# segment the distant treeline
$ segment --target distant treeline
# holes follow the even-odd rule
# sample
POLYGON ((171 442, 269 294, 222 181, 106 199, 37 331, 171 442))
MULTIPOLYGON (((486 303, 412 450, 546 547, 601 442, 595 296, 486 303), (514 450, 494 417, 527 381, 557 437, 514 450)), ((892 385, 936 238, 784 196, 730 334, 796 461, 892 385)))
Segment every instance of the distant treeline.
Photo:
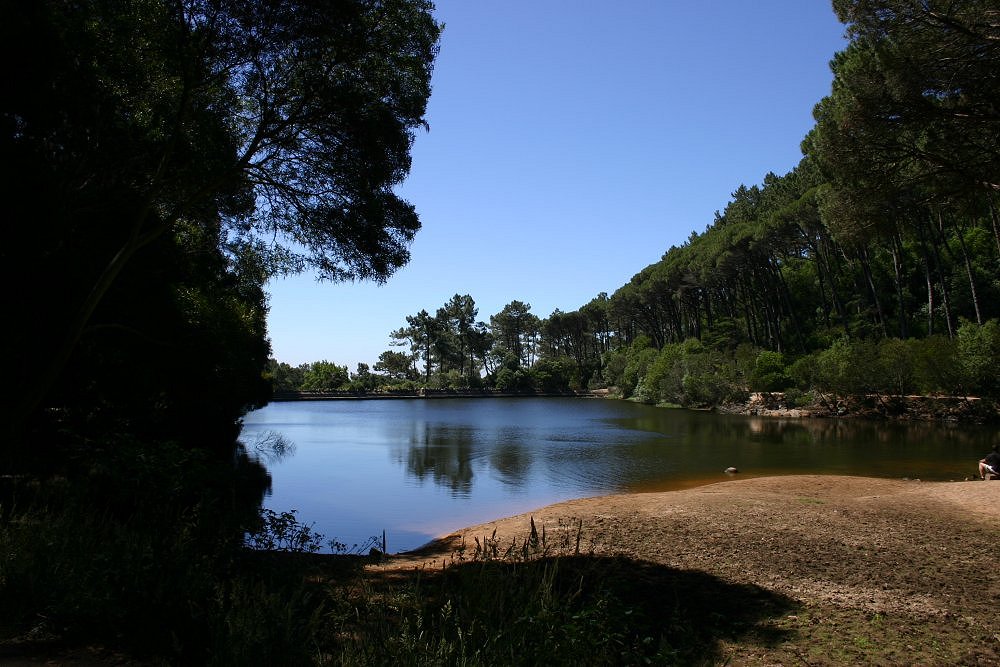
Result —
POLYGON ((371 368, 363 365, 352 375, 342 366, 331 376, 324 362, 296 368, 271 364, 275 387, 316 386, 330 380, 337 388, 404 385, 586 388, 612 386, 643 401, 706 405, 761 389, 801 392, 999 394, 995 368, 1000 358, 1000 206, 1000 29, 992 2, 961 2, 939 12, 913 2, 881 2, 876 13, 861 3, 838 1, 833 3, 851 38, 849 46, 833 58, 833 91, 814 108, 815 126, 802 141, 803 159, 787 175, 766 174, 761 185, 741 186, 705 230, 670 250, 610 296, 602 293, 578 310, 536 318, 528 305, 515 300, 486 324, 478 321, 471 296, 456 296, 431 316, 426 310, 406 318, 407 326, 390 335, 404 350, 385 352, 371 368))

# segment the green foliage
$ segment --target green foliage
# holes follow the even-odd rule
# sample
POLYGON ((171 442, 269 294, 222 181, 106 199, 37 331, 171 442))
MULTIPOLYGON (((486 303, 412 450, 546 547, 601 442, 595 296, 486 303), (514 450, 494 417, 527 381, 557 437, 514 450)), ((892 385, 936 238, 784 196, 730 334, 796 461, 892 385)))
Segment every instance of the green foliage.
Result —
POLYGON ((815 401, 814 395, 810 392, 804 392, 795 387, 791 387, 784 392, 784 397, 785 401, 789 406, 799 408, 813 405, 815 401))
POLYGON ((819 352, 798 357, 789 367, 787 371, 789 376, 795 384, 796 388, 800 390, 807 389, 818 385, 819 365, 819 352))
POLYGON ((842 396, 862 396, 871 391, 875 391, 878 385, 879 374, 877 347, 869 341, 852 341, 846 338, 840 338, 828 349, 823 351, 817 356, 815 381, 818 389, 842 396))
POLYGON ((268 375, 272 385, 273 391, 297 391, 301 390, 305 379, 305 374, 309 369, 309 364, 304 364, 294 367, 286 363, 270 359, 268 367, 268 375))
POLYGON ((682 343, 665 345, 660 351, 645 346, 645 342, 640 342, 639 349, 629 349, 627 356, 628 362, 623 373, 623 381, 629 383, 634 378, 635 390, 629 394, 637 400, 648 403, 669 403, 696 407, 711 406, 739 397, 742 393, 738 370, 733 357, 722 352, 705 347, 696 339, 689 339, 682 343))
POLYGON ((350 379, 349 388, 352 392, 362 393, 376 390, 379 378, 372 373, 368 364, 358 362, 356 373, 352 374, 350 379))
POLYGON ((683 379, 685 368, 683 363, 684 355, 683 347, 679 344, 664 345, 655 359, 649 366, 646 374, 641 384, 641 400, 650 403, 663 402, 680 403, 683 392, 683 379))
POLYGON ((749 379, 750 390, 761 392, 778 392, 783 391, 791 385, 791 379, 786 375, 784 355, 778 352, 768 351, 759 352, 749 379))
POLYGON ((636 396, 639 400, 649 400, 650 396, 646 389, 642 384, 649 367, 657 357, 657 351, 653 348, 640 346, 628 349, 627 362, 622 374, 622 392, 624 397, 636 396))
POLYGON ((344 389, 349 385, 350 379, 347 367, 324 360, 312 363, 304 375, 302 389, 309 391, 334 391, 344 389))
POLYGON ((499 356, 511 355, 517 362, 519 366, 527 368, 533 364, 536 352, 536 344, 541 330, 541 320, 530 312, 531 305, 515 300, 506 305, 500 312, 490 317, 490 326, 499 356))
POLYGON ((505 367, 497 373, 495 381, 495 388, 500 391, 508 391, 513 392, 530 390, 533 388, 532 379, 530 372, 520 368, 516 369, 507 368, 505 367))
POLYGON ((481 378, 464 376, 458 369, 452 369, 445 372, 435 375, 430 385, 433 388, 457 391, 462 391, 481 387, 482 382, 481 378))
POLYGON ((997 363, 1000 358, 1000 321, 993 319, 980 326, 968 321, 963 321, 958 330, 957 349, 961 367, 969 389, 993 396, 997 395, 1000 390, 1000 379, 997 372, 997 363))
POLYGON ((915 387, 915 353, 920 344, 916 341, 905 341, 895 338, 883 339, 879 344, 879 369, 882 373, 883 380, 882 385, 887 393, 898 395, 905 395, 911 393, 915 387))
POLYGON ((694 346, 686 346, 684 358, 685 371, 681 382, 683 391, 680 403, 685 406, 706 407, 718 405, 731 395, 731 386, 729 374, 725 372, 728 368, 715 354, 694 346))
POLYGON ((564 392, 574 388, 579 389, 581 384, 580 377, 580 371, 571 359, 564 357, 552 359, 544 359, 535 364, 530 371, 533 385, 537 390, 544 392, 564 392))
POLYGON ((609 386, 621 388, 624 387, 624 374, 625 368, 628 362, 627 348, 616 350, 612 350, 606 353, 603 357, 603 374, 605 383, 609 386))
POLYGON ((913 360, 915 380, 922 393, 956 394, 964 382, 963 372, 958 355, 958 347, 955 340, 942 335, 930 336, 915 343, 913 360))

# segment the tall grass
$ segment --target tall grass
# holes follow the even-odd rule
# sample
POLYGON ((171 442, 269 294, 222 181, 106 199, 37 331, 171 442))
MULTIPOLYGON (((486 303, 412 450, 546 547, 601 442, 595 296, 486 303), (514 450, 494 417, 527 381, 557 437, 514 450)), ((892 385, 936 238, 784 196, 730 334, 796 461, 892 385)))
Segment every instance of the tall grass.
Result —
POLYGON ((732 637, 772 643, 779 637, 769 626, 770 619, 789 607, 790 602, 754 587, 735 586, 698 572, 682 571, 622 557, 581 554, 583 523, 562 526, 555 541, 531 521, 527 538, 502 542, 495 534, 473 539, 474 545, 461 545, 443 568, 415 570, 403 576, 391 569, 387 575, 376 567, 329 594, 352 611, 330 620, 341 630, 332 663, 351 665, 390 664, 410 665, 560 665, 709 664, 720 661, 719 640, 732 637))

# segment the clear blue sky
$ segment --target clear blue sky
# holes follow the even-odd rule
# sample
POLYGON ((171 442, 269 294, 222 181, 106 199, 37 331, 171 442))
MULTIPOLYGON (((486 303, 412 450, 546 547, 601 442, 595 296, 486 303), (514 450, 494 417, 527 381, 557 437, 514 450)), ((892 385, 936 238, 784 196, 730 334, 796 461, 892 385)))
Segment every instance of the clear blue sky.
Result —
POLYGON ((801 139, 812 126, 812 108, 830 89, 829 60, 847 44, 828 0, 625 0, 615 3, 586 0, 438 0, 436 17, 445 24, 427 115, 430 130, 416 136, 411 174, 398 191, 418 209, 423 225, 411 248, 411 262, 384 285, 319 283, 309 274, 271 282, 269 328, 275 358, 295 365, 324 358, 355 370, 358 361, 371 364, 390 346, 390 331, 405 325, 405 316, 425 309, 432 313, 455 294, 471 294, 484 322, 514 299, 529 303, 537 316, 577 309, 603 291, 610 294, 671 247, 704 230, 740 184, 759 184, 769 170, 782 175, 799 163, 801 139))

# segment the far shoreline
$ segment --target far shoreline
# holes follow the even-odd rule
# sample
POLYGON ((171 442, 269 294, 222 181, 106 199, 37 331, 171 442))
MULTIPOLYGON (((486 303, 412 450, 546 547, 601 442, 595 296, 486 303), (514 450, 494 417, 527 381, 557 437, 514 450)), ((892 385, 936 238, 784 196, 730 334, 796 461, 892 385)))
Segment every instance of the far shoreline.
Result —
MULTIPOLYGON (((805 405, 794 404, 786 400, 784 392, 751 392, 745 401, 724 403, 709 407, 681 406, 672 404, 650 405, 658 408, 708 411, 723 414, 790 419, 810 419, 853 418, 888 421, 922 421, 961 422, 982 424, 1000 422, 1000 406, 995 401, 974 396, 896 395, 870 395, 862 397, 823 396, 805 405)), ((353 391, 276 391, 270 402, 329 401, 351 401, 421 399, 434 400, 457 399, 570 398, 590 398, 628 400, 612 389, 572 390, 557 392, 523 391, 503 391, 488 389, 422 389, 363 392, 353 391)))
POLYGON ((341 400, 382 400, 415 399, 510 398, 556 398, 560 397, 577 398, 609 398, 609 390, 589 390, 556 392, 518 391, 504 391, 485 389, 465 389, 459 390, 424 388, 412 390, 396 390, 365 392, 343 391, 276 391, 270 402, 320 401, 341 400))

